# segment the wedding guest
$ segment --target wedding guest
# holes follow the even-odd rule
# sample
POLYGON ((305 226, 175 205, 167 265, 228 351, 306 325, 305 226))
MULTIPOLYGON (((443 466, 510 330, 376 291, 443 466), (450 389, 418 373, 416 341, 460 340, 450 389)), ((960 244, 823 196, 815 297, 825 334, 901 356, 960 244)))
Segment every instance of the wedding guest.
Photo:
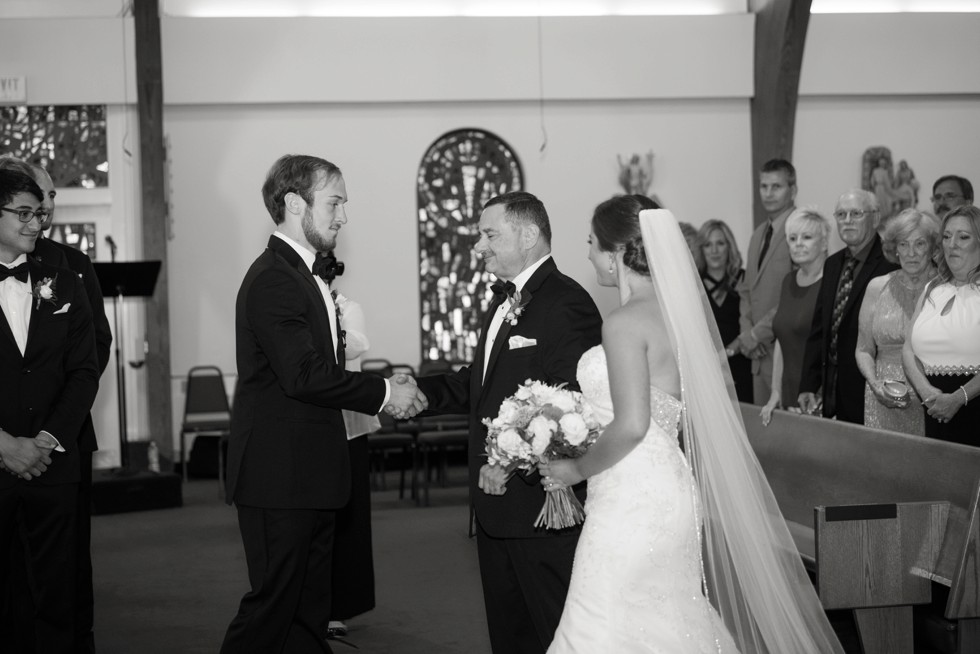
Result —
POLYGON ((900 263, 901 269, 870 280, 859 312, 859 333, 855 357, 857 365, 866 381, 864 422, 865 426, 923 436, 925 429, 922 407, 915 393, 910 391, 904 398, 888 392, 895 384, 886 387, 886 382, 906 383, 901 357, 910 319, 926 285, 936 274, 934 259, 940 248, 939 225, 934 216, 914 209, 906 209, 889 221, 882 238, 882 251, 887 260, 900 263))
POLYGON ((787 274, 783 281, 778 306, 772 321, 772 327, 775 339, 772 392, 761 413, 763 424, 768 425, 775 408, 798 410, 798 393, 801 377, 805 345, 809 334, 829 246, 830 224, 826 218, 813 209, 803 208, 792 212, 785 223, 786 237, 793 263, 798 269, 787 274))
POLYGON ((933 186, 932 200, 935 215, 942 221, 948 211, 963 205, 972 205, 974 201, 974 191, 971 182, 963 177, 955 175, 945 175, 936 180, 933 186))
MULTIPOLYGON (((559 272, 551 254, 551 223, 543 202, 528 192, 510 192, 488 200, 479 221, 479 238, 474 249, 497 280, 488 318, 479 339, 473 364, 454 373, 418 378, 418 384, 436 413, 468 413, 470 421, 470 495, 476 518, 478 556, 493 654, 544 653, 551 642, 560 618, 567 591, 580 528, 556 531, 535 529, 534 522, 546 499, 537 473, 515 473, 485 462, 486 427, 481 420, 497 417, 502 402, 528 378, 554 385, 566 384, 577 389, 576 368, 582 353, 601 342, 601 317, 591 297, 577 282, 559 272)), ((614 272, 616 263, 610 258, 608 268, 614 272)))
POLYGON ((334 249, 339 231, 347 222, 345 181, 338 167, 320 157, 286 154, 271 167, 262 188, 264 204, 276 227, 265 250, 247 271, 236 302, 236 342, 238 375, 228 452, 226 498, 236 506, 251 588, 243 597, 237 614, 229 626, 220 652, 227 654, 281 652, 333 652, 324 638, 332 611, 332 553, 338 512, 348 503, 352 489, 349 448, 341 411, 347 409, 374 414, 383 408, 399 416, 416 414, 425 404, 411 378, 397 377, 387 380, 370 374, 345 371, 344 340, 336 328, 336 309, 323 277, 324 258, 316 254, 334 249))
MULTIPOLYGON (((333 557, 332 615, 327 627, 327 635, 331 638, 347 636, 348 631, 346 621, 375 608, 375 588, 371 520, 370 466, 367 434, 377 431, 381 426, 378 417, 346 409, 342 411, 348 439, 352 478, 351 498, 348 504, 338 512, 333 557)), ((336 290, 332 290, 344 338, 346 359, 345 368, 349 371, 360 372, 362 355, 370 348, 365 325, 366 321, 360 304, 336 290)), ((324 279, 332 289, 336 277, 343 274, 345 266, 332 251, 327 253, 324 279)))
POLYGON ((814 309, 811 330, 805 347, 798 400, 802 412, 813 413, 822 408, 822 415, 857 424, 864 423, 864 379, 855 362, 859 310, 869 280, 896 269, 897 265, 885 259, 881 249, 881 240, 876 231, 880 217, 875 195, 867 190, 854 189, 841 195, 834 211, 838 234, 846 247, 826 259, 820 289, 814 309))
POLYGON ((32 606, 28 628, 3 635, 5 646, 16 651, 73 654, 76 650, 76 568, 80 433, 97 393, 99 376, 93 320, 82 283, 72 271, 29 258, 46 219, 42 204, 45 196, 31 176, 12 170, 0 170, 0 324, 8 336, 0 339, 0 459, 6 474, 0 475, 0 588, 12 591, 13 600, 0 619, 6 625, 19 606, 32 606), (18 562, 12 560, 12 542, 16 537, 23 545, 18 562), (23 647, 14 640, 26 631, 29 641, 23 647), (28 574, 12 577, 13 567, 25 568, 28 574))
MULTIPOLYGON (((90 258, 79 250, 44 236, 44 232, 51 228, 54 219, 56 191, 52 179, 44 168, 9 156, 0 157, 0 170, 17 170, 31 176, 41 189, 43 196, 40 215, 45 216, 32 256, 40 261, 74 271, 82 281, 93 314, 100 376, 109 363, 112 337, 99 282, 90 258)), ((77 650, 79 654, 91 654, 95 652, 94 635, 94 601, 93 574, 90 547, 91 539, 92 467, 93 453, 99 448, 91 415, 87 415, 78 438, 80 474, 78 494, 77 539, 77 565, 78 577, 76 585, 77 600, 76 609, 77 650)))
POLYGON ((909 381, 921 398, 925 411, 925 433, 927 437, 980 446, 980 383, 980 208, 964 205, 951 210, 942 221, 942 255, 938 261, 938 276, 927 287, 911 320, 912 327, 903 351, 904 370, 909 381))
POLYGON ((739 288, 741 298, 740 317, 741 331, 739 337, 741 352, 752 360, 753 396, 755 404, 764 404, 771 395, 774 336, 771 323, 780 295, 782 282, 792 266, 785 234, 785 221, 794 208, 797 189, 796 171, 791 163, 782 159, 771 159, 764 164, 759 174, 759 194, 768 219, 757 227, 750 239, 745 274, 739 288))
POLYGON ((740 351, 738 340, 740 328, 740 298, 736 289, 743 276, 742 258, 730 228, 723 220, 712 219, 705 222, 698 232, 698 241, 701 254, 700 262, 696 262, 722 341, 726 346, 726 352, 738 399, 744 402, 753 402, 751 363, 740 351))

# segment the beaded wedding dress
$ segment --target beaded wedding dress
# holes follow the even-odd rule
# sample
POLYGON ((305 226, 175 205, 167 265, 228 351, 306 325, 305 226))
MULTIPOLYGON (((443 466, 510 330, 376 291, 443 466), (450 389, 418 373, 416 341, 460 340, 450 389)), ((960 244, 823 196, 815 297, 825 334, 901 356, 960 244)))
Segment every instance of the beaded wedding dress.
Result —
MULTIPOLYGON (((700 527, 694 481, 688 463, 678 445, 678 426, 681 413, 681 402, 655 387, 651 387, 651 425, 642 442, 617 464, 590 478, 585 510, 587 515, 576 551, 571 582, 560 624, 548 654, 611 652, 619 654, 648 653, 718 654, 738 651, 717 613, 702 593, 700 527)), ((611 422, 613 414, 605 353, 601 345, 588 350, 579 361, 577 375, 584 397, 603 426, 611 422)))

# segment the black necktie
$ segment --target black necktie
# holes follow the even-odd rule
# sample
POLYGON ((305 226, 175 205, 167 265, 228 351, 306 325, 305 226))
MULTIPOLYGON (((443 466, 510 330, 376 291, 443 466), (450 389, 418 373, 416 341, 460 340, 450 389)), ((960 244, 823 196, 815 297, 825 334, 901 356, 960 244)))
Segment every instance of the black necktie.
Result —
POLYGON ((837 364, 837 355, 839 330, 842 322, 844 310, 848 302, 853 285, 854 274, 858 261, 849 250, 845 250, 844 262, 832 311, 831 336, 828 355, 832 363, 837 364))
POLYGON ((29 268, 28 263, 24 262, 12 268, 8 268, 7 266, 0 266, 0 282, 10 277, 13 277, 23 283, 27 283, 28 279, 29 268))
POLYGON ((769 222, 765 232, 763 244, 761 249, 757 267, 761 268, 765 256, 770 246, 772 235, 773 237, 773 227, 771 222, 769 222))
POLYGON ((312 274, 326 281, 332 281, 333 277, 331 277, 331 265, 330 261, 331 257, 318 252, 315 256, 315 259, 312 268, 312 274))
POLYGON ((491 285, 491 289, 495 296, 499 298, 504 297, 511 297, 516 291, 516 285, 511 281, 502 282, 498 281, 491 285))

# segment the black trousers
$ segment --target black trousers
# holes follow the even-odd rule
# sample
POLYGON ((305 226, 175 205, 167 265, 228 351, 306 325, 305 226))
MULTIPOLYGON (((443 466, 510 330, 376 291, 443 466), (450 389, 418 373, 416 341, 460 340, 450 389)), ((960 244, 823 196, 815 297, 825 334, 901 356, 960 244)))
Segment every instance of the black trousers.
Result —
POLYGON ((544 654, 553 639, 561 617, 568 589, 579 532, 536 538, 508 539, 493 538, 484 531, 477 520, 477 539, 479 559, 492 651, 496 654, 544 654))
POLYGON ((349 440, 349 445, 352 486, 350 499, 347 505, 337 512, 332 575, 332 620, 345 620, 372 610, 375 606, 375 586, 371 521, 371 499, 368 440, 366 435, 349 440))
POLYGON ((14 486, 0 490, 0 588, 9 589, 0 624, 16 623, 14 632, 4 634, 5 642, 13 653, 36 652, 40 654, 71 654, 75 652, 76 552, 77 483, 44 486, 32 481, 17 481, 14 486), (12 570, 20 568, 21 574, 11 574, 12 570), (13 547, 18 541, 23 547, 13 547))
POLYGON ((332 651, 324 639, 331 610, 331 573, 336 511, 292 509, 268 509, 238 505, 237 509, 251 588, 241 601, 238 613, 229 625, 221 650, 221 654, 321 654, 332 651))

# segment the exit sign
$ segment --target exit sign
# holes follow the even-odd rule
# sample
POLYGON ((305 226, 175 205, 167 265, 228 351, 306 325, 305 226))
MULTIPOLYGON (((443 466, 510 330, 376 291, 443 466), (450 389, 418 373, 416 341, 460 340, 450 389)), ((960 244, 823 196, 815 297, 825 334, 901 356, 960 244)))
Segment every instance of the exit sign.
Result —
POLYGON ((17 104, 21 104, 26 103, 27 99, 26 80, 26 76, 0 76, 0 103, 17 104))

